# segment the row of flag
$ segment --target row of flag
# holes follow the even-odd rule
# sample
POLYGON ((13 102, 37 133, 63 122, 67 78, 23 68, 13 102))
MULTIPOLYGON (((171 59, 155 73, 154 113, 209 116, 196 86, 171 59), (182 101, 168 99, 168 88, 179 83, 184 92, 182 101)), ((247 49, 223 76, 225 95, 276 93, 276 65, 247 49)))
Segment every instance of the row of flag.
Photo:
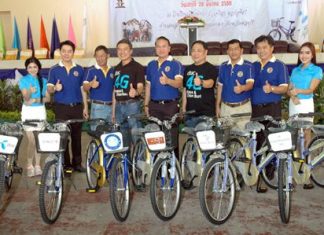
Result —
MULTIPOLYGON (((54 58, 54 51, 59 48, 60 43, 60 39, 55 16, 53 19, 52 26, 51 40, 51 44, 49 45, 44 24, 43 17, 41 17, 40 28, 40 35, 39 48, 47 48, 49 52, 48 58, 54 58)), ((18 49, 18 59, 19 57, 19 52, 22 48, 20 38, 17 22, 15 17, 14 19, 14 31, 13 38, 11 47, 14 49, 18 49)), ((85 49, 87 41, 87 10, 85 6, 84 10, 82 26, 82 37, 81 48, 85 49)), ((27 43, 26 48, 34 51, 35 47, 34 45, 32 31, 30 22, 28 17, 27 22, 27 43)), ((4 57, 6 51, 6 47, 5 36, 2 23, 0 20, 0 52, 2 52, 4 57)), ((72 22, 71 15, 69 19, 68 32, 68 40, 72 41, 76 46, 76 38, 72 22)))

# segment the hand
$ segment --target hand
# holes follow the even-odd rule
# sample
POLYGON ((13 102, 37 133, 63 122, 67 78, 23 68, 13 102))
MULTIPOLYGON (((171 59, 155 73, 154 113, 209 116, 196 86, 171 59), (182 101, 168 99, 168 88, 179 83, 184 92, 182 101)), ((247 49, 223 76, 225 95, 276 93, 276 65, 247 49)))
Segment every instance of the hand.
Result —
POLYGON ((84 108, 83 111, 83 116, 87 121, 89 118, 88 109, 86 108, 84 108))
POLYGON ((239 94, 243 92, 244 91, 244 87, 240 84, 238 80, 236 80, 236 86, 234 88, 234 92, 237 94, 239 94))
POLYGON ((55 87, 55 91, 61 91, 63 88, 62 83, 61 85, 60 80, 57 80, 57 84, 56 82, 54 89, 55 87))
POLYGON ((144 106, 144 111, 146 116, 149 117, 150 116, 149 113, 149 107, 148 106, 144 106))
POLYGON ((219 106, 217 104, 216 111, 216 117, 219 118, 221 114, 221 111, 219 106))
POLYGON ((114 113, 111 117, 111 122, 114 124, 116 120, 115 117, 114 113))
POLYGON ((129 97, 134 98, 135 97, 137 93, 136 89, 133 88, 133 84, 132 83, 130 84, 129 97))
POLYGON ((96 88, 99 86, 99 81, 98 83, 97 78, 96 75, 90 83, 91 88, 95 89, 96 88))
POLYGON ((162 72, 162 76, 160 78, 160 83, 163 85, 167 85, 168 77, 163 73, 165 72, 162 72))
POLYGON ((272 91, 272 87, 271 86, 266 79, 266 82, 264 86, 263 87, 264 92, 267 94, 268 94, 272 91))
POLYGON ((296 88, 290 90, 291 97, 292 96, 297 96, 299 92, 298 93, 298 89, 294 89, 296 88))
POLYGON ((294 96, 291 97, 293 103, 296 105, 300 104, 300 101, 298 97, 294 96))
POLYGON ((31 94, 36 92, 37 90, 35 86, 34 88, 31 84, 30 86, 30 92, 31 94))
POLYGON ((194 74, 196 75, 194 79, 194 85, 197 86, 202 86, 202 81, 198 75, 198 73, 194 74))

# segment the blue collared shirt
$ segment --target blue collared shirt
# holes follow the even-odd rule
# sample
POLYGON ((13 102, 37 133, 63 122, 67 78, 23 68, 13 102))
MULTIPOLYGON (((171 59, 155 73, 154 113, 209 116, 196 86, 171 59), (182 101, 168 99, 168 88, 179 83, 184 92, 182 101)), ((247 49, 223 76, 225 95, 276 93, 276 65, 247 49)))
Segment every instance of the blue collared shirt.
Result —
MULTIPOLYGON (((31 86, 37 89, 35 93, 31 93, 30 98, 33 99, 39 99, 40 97, 40 86, 38 80, 38 78, 36 78, 29 74, 27 74, 27 75, 21 78, 19 82, 19 89, 22 90, 24 89, 29 90, 31 86)), ((42 78, 43 85, 42 94, 43 98, 46 94, 47 84, 47 80, 44 78, 42 78)), ((44 104, 38 103, 32 103, 31 106, 41 106, 44 104)))
POLYGON ((179 89, 168 85, 162 85, 160 82, 160 77, 162 76, 162 72, 170 79, 174 79, 177 77, 183 78, 183 68, 180 62, 172 58, 170 55, 160 66, 158 60, 154 60, 149 63, 146 70, 146 80, 150 83, 151 95, 151 100, 170 100, 174 99, 179 98, 179 89))
POLYGON ((99 87, 98 87, 94 89, 90 88, 90 99, 93 100, 97 100, 101 101, 108 102, 112 101, 112 96, 114 85, 114 72, 113 68, 109 68, 106 74, 104 72, 100 66, 96 64, 97 65, 95 65, 91 67, 85 72, 84 83, 91 82, 96 76, 96 78, 99 83, 99 87))
MULTIPOLYGON (((317 79, 322 80, 323 74, 323 72, 321 68, 313 64, 309 64, 306 68, 302 69, 303 64, 300 64, 299 66, 293 69, 291 76, 291 82, 296 89, 309 89, 312 81, 313 79, 317 79)), ((299 94, 296 96, 300 99, 308 99, 313 97, 313 94, 299 94)))
POLYGON ((84 69, 79 65, 74 64, 68 73, 67 69, 64 66, 62 62, 58 62, 60 63, 54 66, 49 70, 48 81, 48 86, 53 86, 57 83, 58 79, 64 88, 60 91, 56 91, 54 94, 54 98, 55 102, 64 104, 75 103, 81 103, 82 101, 81 88, 83 81, 84 69))
POLYGON ((273 86, 288 86, 289 81, 289 77, 288 70, 285 64, 279 60, 278 60, 273 56, 263 67, 260 61, 253 62, 255 73, 255 79, 254 86, 251 93, 252 95, 252 104, 256 105, 257 104, 264 104, 277 102, 281 100, 282 94, 276 94, 271 92, 267 94, 264 92, 263 87, 266 83, 266 81, 273 86))
POLYGON ((251 62, 244 60, 241 58, 239 62, 233 66, 230 60, 221 64, 219 71, 219 75, 218 84, 222 86, 222 101, 234 103, 243 101, 251 97, 251 91, 248 91, 237 94, 234 91, 234 87, 237 86, 236 81, 237 79, 241 85, 245 85, 249 81, 254 82, 254 69, 251 62))

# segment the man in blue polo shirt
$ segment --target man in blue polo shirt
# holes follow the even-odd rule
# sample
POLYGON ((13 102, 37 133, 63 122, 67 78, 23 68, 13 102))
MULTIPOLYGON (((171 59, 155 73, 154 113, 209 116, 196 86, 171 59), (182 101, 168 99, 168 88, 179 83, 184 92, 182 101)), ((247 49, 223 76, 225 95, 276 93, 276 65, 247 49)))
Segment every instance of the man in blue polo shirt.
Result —
MULTIPOLYGON (((273 38, 270 36, 262 35, 255 39, 255 46, 260 60, 253 63, 255 74, 255 80, 254 87, 252 91, 252 117, 259 117, 265 115, 270 115, 277 119, 281 119, 281 103, 282 95, 286 93, 288 89, 289 79, 288 70, 285 64, 273 56, 274 42, 273 38)), ((264 142, 265 138, 262 132, 259 132, 257 137, 258 143, 258 150, 264 142)), ((267 189, 262 187, 258 184, 257 192, 266 192, 267 189)), ((274 169, 267 168, 267 172, 270 176, 270 172, 274 169)), ((269 122, 264 122, 265 126, 269 126, 269 122)))
MULTIPOLYGON (((84 91, 90 93, 91 107, 90 118, 95 119, 100 118, 111 121, 112 115, 112 97, 114 82, 114 75, 113 68, 108 65, 109 52, 107 47, 101 45, 96 47, 94 56, 96 60, 96 64, 87 70, 84 77, 83 86, 84 91)), ((87 99, 83 102, 87 105, 87 99)), ((94 129, 94 125, 90 128, 94 129)), ((86 98, 86 94, 83 96, 86 98)), ((88 109, 86 106, 86 110, 88 109)))
MULTIPOLYGON (((219 75, 217 91, 217 95, 216 110, 217 116, 229 116, 234 114, 243 113, 251 113, 251 94, 250 90, 253 88, 254 80, 254 70, 252 64, 242 58, 243 50, 240 40, 234 39, 227 42, 227 52, 230 58, 227 62, 222 63, 219 70, 219 75)), ((243 129, 245 128, 245 124, 250 121, 250 117, 239 117, 241 118, 236 118, 235 122, 238 128, 243 129)))
MULTIPOLYGON (((81 92, 84 72, 82 67, 76 64, 72 61, 75 49, 75 45, 71 41, 67 40, 60 43, 60 47, 61 61, 50 69, 48 77, 48 82, 47 87, 50 94, 54 94, 54 111, 56 120, 81 119, 83 115, 82 96, 81 92)), ((71 133, 72 155, 73 153, 72 164, 70 159, 69 148, 65 151, 65 158, 64 165, 65 169, 70 169, 72 166, 76 171, 85 172, 85 168, 81 164, 82 160, 81 153, 81 123, 71 124, 71 133)), ((87 111, 84 109, 84 115, 87 119, 87 111)))
MULTIPOLYGON (((183 73, 183 69, 181 63, 175 60, 169 55, 171 47, 170 42, 166 37, 161 36, 156 39, 155 44, 156 53, 158 57, 157 59, 150 62, 147 67, 146 74, 145 101, 145 112, 147 115, 154 116, 161 120, 168 120, 175 114, 179 112, 179 91, 178 89, 182 87, 183 73)), ((172 135, 172 139, 175 146, 177 146, 178 140, 177 128, 171 129, 172 135)), ((175 150, 176 154, 178 154, 177 149, 175 150)))

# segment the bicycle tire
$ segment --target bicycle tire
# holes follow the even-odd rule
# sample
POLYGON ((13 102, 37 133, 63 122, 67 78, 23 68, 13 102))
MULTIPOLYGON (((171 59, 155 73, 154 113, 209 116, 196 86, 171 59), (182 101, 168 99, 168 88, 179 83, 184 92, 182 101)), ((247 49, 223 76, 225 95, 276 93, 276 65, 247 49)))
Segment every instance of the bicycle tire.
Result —
POLYGON ((130 195, 130 188, 129 173, 127 169, 125 169, 124 164, 125 159, 120 156, 111 156, 114 158, 112 168, 110 171, 110 183, 109 192, 111 205, 114 217, 119 221, 122 222, 126 220, 128 216, 130 209, 131 202, 130 195), (125 182, 125 175, 127 175, 127 178, 125 182), (126 185, 123 184, 126 182, 126 185))
POLYGON ((296 43, 297 41, 295 38, 295 30, 296 28, 295 27, 291 29, 290 36, 291 41, 296 43))
MULTIPOLYGON (((233 161, 232 159, 234 154, 238 152, 239 149, 243 147, 243 144, 241 140, 237 138, 231 138, 228 142, 228 147, 227 149, 229 158, 233 161)), ((243 176, 242 176, 240 171, 238 170, 236 170, 236 175, 238 184, 242 187, 244 182, 243 176)), ((237 156, 235 160, 246 159, 246 155, 244 149, 241 156, 237 156)))
POLYGON ((193 137, 189 137, 185 143, 183 147, 181 158, 181 162, 180 166, 182 179, 182 187, 187 190, 191 189, 194 187, 193 182, 194 178, 199 176, 195 173, 201 173, 202 168, 202 164, 197 164, 198 152, 199 151, 200 153, 200 150, 197 143, 193 137), (195 171, 197 168, 197 172, 195 171))
POLYGON ((279 208, 281 221, 286 224, 288 223, 290 218, 291 202, 291 196, 292 192, 290 184, 287 189, 286 185, 290 183, 288 183, 288 172, 287 159, 280 159, 279 161, 278 176, 278 194, 279 208))
POLYGON ((215 158, 210 160, 207 164, 203 172, 199 188, 199 199, 201 208, 203 213, 208 220, 210 222, 216 225, 224 224, 230 217, 233 212, 236 202, 236 185, 232 168, 228 167, 227 191, 228 192, 215 192, 214 187, 215 181, 219 186, 222 186, 223 177, 218 177, 219 181, 217 183, 215 179, 215 167, 219 166, 218 167, 219 172, 218 176, 223 175, 224 171, 224 160, 215 158), (213 212, 212 208, 220 208, 220 206, 215 207, 213 203, 219 202, 219 206, 223 203, 218 201, 224 200, 225 193, 229 193, 228 206, 224 211, 216 211, 216 213, 213 212), (224 214, 220 218, 219 214, 224 214), (219 198, 221 199, 216 198, 220 193, 219 198), (207 187, 211 185, 210 189, 207 187), (211 195, 209 194, 209 190, 210 190, 211 195))
MULTIPOLYGON (((312 151, 311 151, 307 157, 307 163, 309 163, 320 154, 324 152, 324 146, 320 146, 324 144, 322 144, 320 143, 324 141, 324 136, 315 136, 311 141, 309 145, 309 149, 317 145, 318 145, 321 147, 316 148, 312 151)), ((324 187, 324 161, 320 162, 315 168, 312 169, 311 174, 311 178, 314 183, 318 186, 320 187, 324 187)))
POLYGON ((62 202, 64 190, 63 179, 63 170, 61 173, 60 182, 60 187, 58 188, 54 185, 57 178, 57 174, 56 170, 58 163, 56 159, 51 161, 47 162, 44 168, 43 173, 41 179, 41 184, 39 190, 39 205, 42 219, 45 223, 49 224, 53 224, 58 218, 60 214, 62 207, 62 202), (49 200, 51 202, 47 204, 46 195, 54 193, 54 198, 49 200), (48 205, 52 205, 50 204, 54 204, 54 209, 52 212, 48 206, 48 205))
POLYGON ((274 29, 270 31, 268 35, 272 37, 274 40, 280 40, 281 38, 281 33, 278 29, 274 29))
POLYGON ((146 156, 146 144, 142 138, 141 138, 137 140, 135 145, 134 146, 134 150, 132 156, 132 179, 134 184, 136 188, 140 187, 146 183, 141 181, 141 180, 143 172, 136 166, 138 166, 138 162, 141 161, 145 162, 148 156, 146 156))
POLYGON ((150 193, 151 204, 154 212, 160 220, 166 221, 171 220, 176 214, 180 207, 182 196, 182 189, 180 181, 180 170, 176 159, 175 166, 176 164, 175 173, 175 177, 173 182, 170 176, 171 176, 172 169, 171 166, 171 156, 164 158, 159 158, 154 165, 151 176, 150 193), (170 210, 166 209, 166 207, 170 207, 170 210), (169 193, 166 195, 170 197, 165 197, 166 193, 169 193), (165 199, 172 199, 166 201, 165 199), (161 202, 163 206, 161 208, 161 202), (162 198, 159 197, 161 194, 162 198), (172 193, 175 192, 175 194, 172 193))
POLYGON ((2 201, 2 200, 5 190, 5 162, 4 160, 0 160, 0 205, 2 201))
MULTIPOLYGON (((266 185, 272 189, 277 190, 278 188, 278 160, 276 157, 272 159, 267 166, 263 168, 261 172, 261 176, 266 185)), ((260 162, 264 162, 262 161, 269 155, 267 154, 272 154, 274 153, 265 152, 261 157, 261 158, 260 162)), ((266 141, 262 144, 261 148, 262 148, 267 144, 266 141)))
POLYGON ((89 144, 87 149, 86 158, 86 172, 87 182, 90 189, 96 189, 99 187, 98 182, 101 176, 102 178, 103 176, 95 170, 92 166, 96 164, 99 166, 100 164, 99 147, 97 141, 94 139, 92 139, 89 144), (94 156, 94 155, 97 150, 96 156, 94 156))
POLYGON ((5 187, 7 192, 9 191, 12 185, 14 174, 13 167, 15 163, 16 156, 14 155, 8 155, 8 160, 6 162, 5 166, 6 170, 5 177, 5 187))

